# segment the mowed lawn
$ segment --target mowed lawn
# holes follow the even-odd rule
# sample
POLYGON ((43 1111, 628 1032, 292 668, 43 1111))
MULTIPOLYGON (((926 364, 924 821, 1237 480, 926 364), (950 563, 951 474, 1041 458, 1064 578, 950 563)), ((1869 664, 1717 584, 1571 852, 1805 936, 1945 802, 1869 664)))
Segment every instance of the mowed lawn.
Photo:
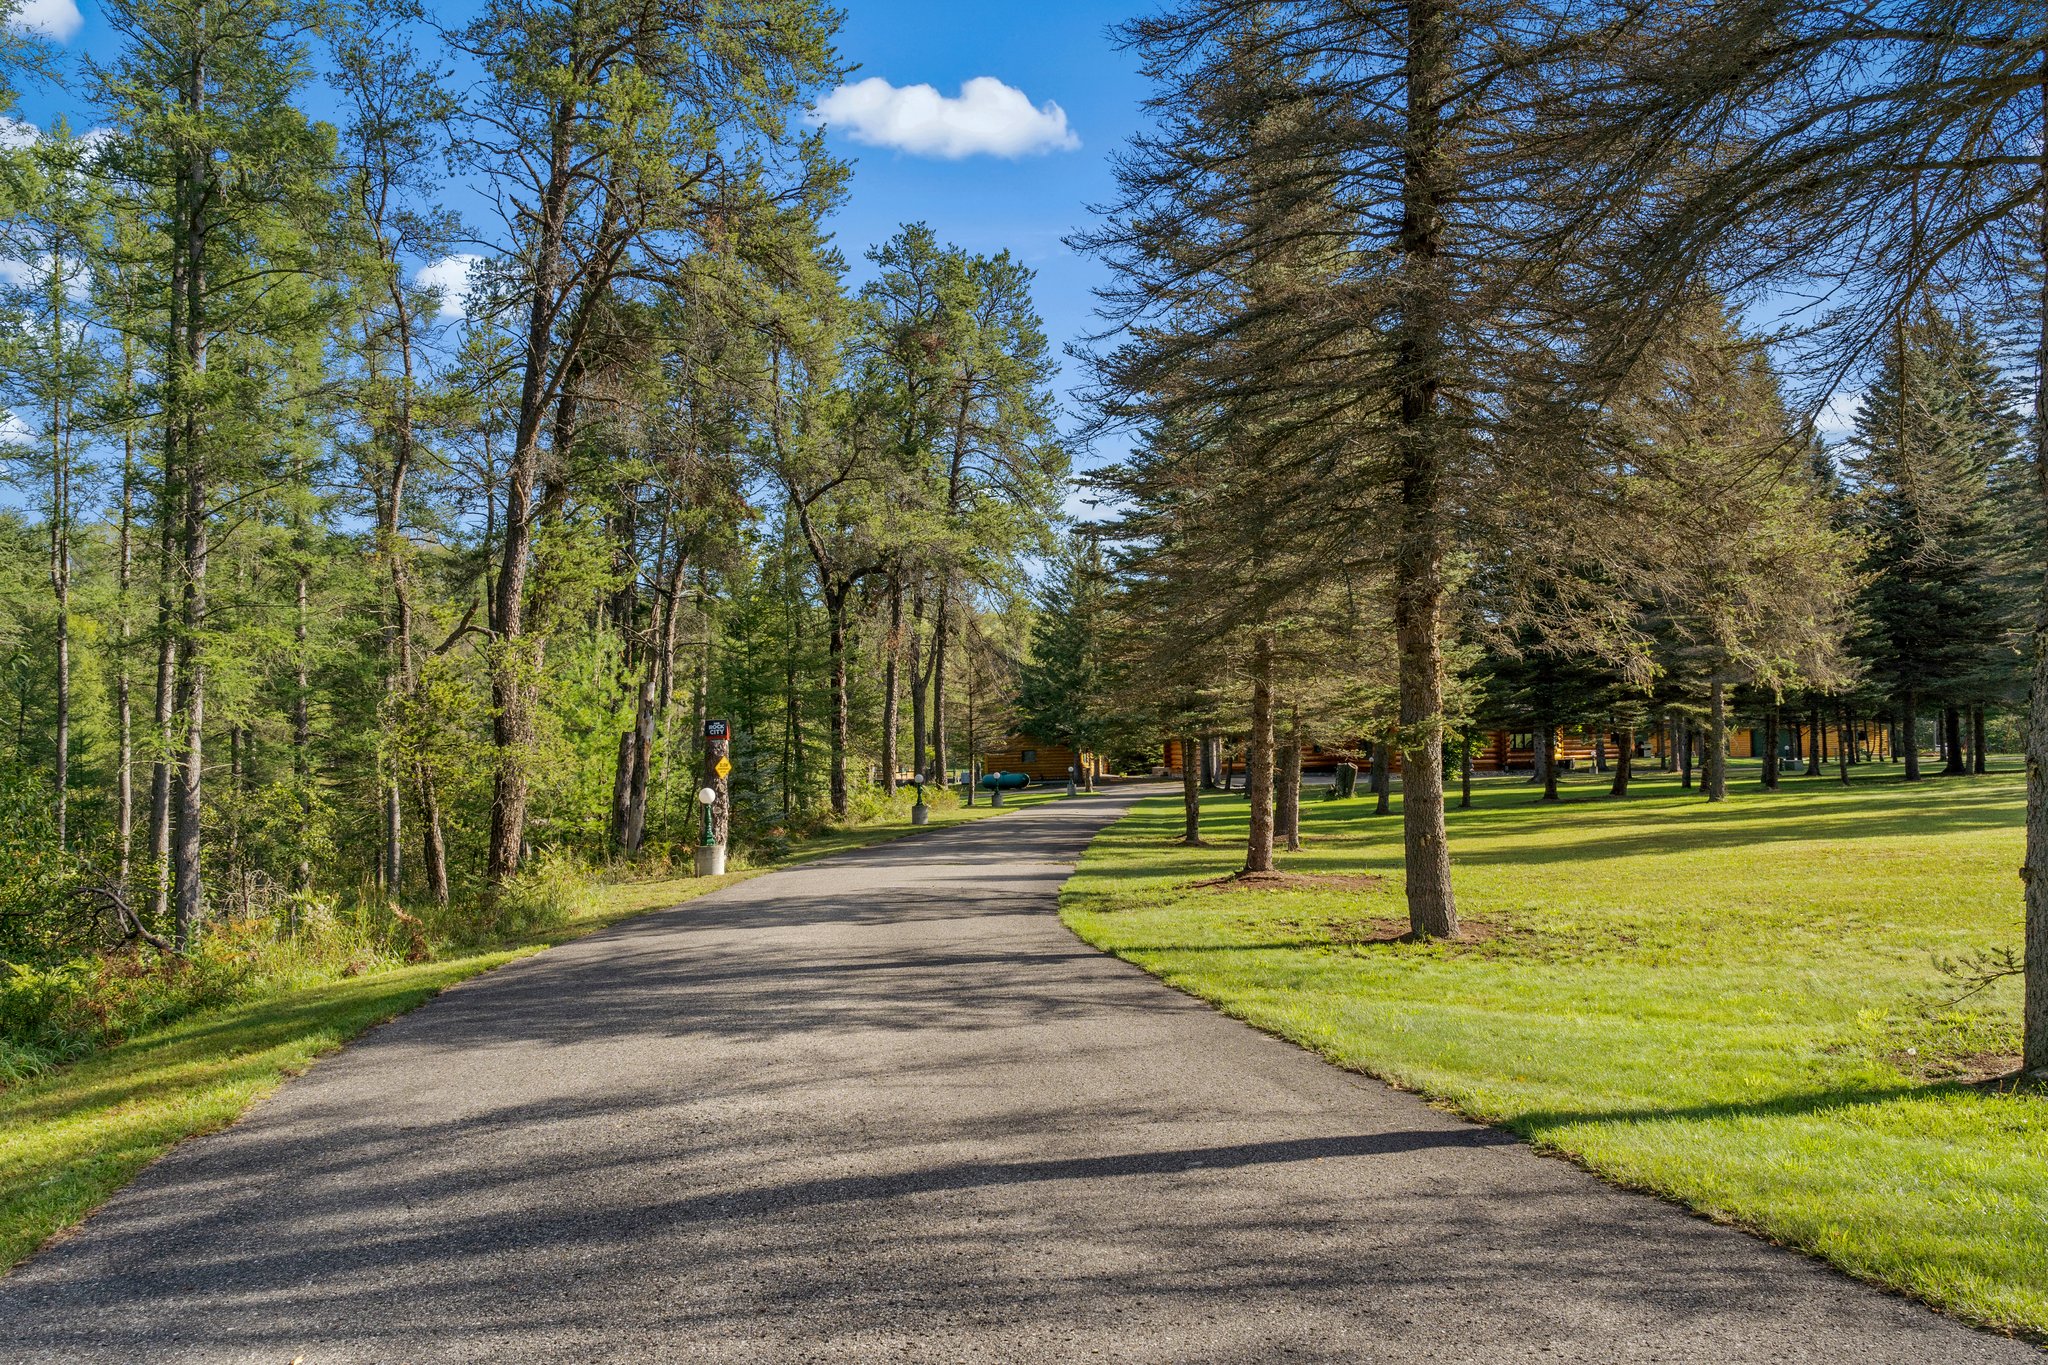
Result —
MULTIPOLYGON (((287 1079, 374 1025, 417 1006, 453 984, 526 955, 654 909, 670 906, 784 865, 905 836, 913 831, 906 819, 827 830, 797 844, 780 863, 712 878, 647 878, 595 886, 589 903, 568 924, 507 941, 446 952, 436 960, 283 991, 193 1014, 62 1069, 0 1091, 0 1274, 31 1253, 47 1238, 77 1223, 166 1149, 187 1138, 224 1127, 287 1079)), ((974 808, 944 807, 931 812, 934 827, 1003 813, 982 800, 974 808)), ((1006 794, 1005 810, 1062 797, 1063 787, 1006 794)))
POLYGON ((1865 764, 1847 790, 1830 778, 1789 777, 1778 794, 1759 790, 1753 768, 1736 765, 1729 802, 1714 807, 1652 772, 1620 803, 1588 774, 1547 807, 1518 779, 1481 782, 1473 809, 1449 811, 1456 888, 1470 943, 1391 942, 1405 923, 1398 816, 1373 817, 1370 799, 1304 804, 1305 850, 1280 856, 1284 871, 1312 875, 1379 874, 1379 884, 1241 891, 1199 885, 1241 865, 1248 806, 1241 796, 1210 795, 1203 806, 1208 849, 1181 849, 1179 797, 1148 800, 1097 838, 1063 897, 1063 918, 1082 937, 1262 1028, 1516 1132, 1620 1182, 1660 1192, 1985 1325, 2048 1335, 2048 1096, 2002 1093, 1972 1079, 2017 1065, 2019 990, 2011 980, 1967 1001, 1934 959, 2020 943, 2023 778, 2017 773, 1899 783, 1896 768, 1865 764))

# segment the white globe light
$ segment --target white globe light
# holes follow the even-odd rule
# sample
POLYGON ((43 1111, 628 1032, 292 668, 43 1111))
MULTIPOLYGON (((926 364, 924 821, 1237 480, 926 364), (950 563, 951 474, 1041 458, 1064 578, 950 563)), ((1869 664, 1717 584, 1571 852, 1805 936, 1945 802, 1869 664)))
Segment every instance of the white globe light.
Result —
POLYGON ((715 788, 707 786, 698 791, 697 798, 700 804, 709 805, 717 800, 718 794, 715 788))

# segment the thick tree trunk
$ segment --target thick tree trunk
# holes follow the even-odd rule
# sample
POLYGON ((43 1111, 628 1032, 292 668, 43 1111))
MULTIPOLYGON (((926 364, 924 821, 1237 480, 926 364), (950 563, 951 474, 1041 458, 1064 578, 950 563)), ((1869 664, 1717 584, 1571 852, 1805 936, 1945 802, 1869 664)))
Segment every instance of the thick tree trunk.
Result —
POLYGON ((1682 790, 1690 790, 1693 786, 1693 724, 1689 717, 1681 717, 1677 720, 1678 736, 1679 771, 1682 790))
POLYGON ((1409 0, 1405 38, 1405 149, 1402 162, 1402 214, 1396 249, 1405 290, 1395 319, 1393 391, 1397 404, 1393 451, 1398 487, 1393 594, 1394 635, 1398 655, 1399 739, 1403 764, 1405 885, 1412 932, 1421 937, 1455 938, 1459 934, 1445 823, 1442 750, 1444 671, 1440 637, 1443 598, 1445 442, 1459 438, 1441 425, 1440 394, 1446 363, 1437 292, 1447 193, 1442 178, 1447 156, 1443 115, 1451 80, 1451 45, 1440 0, 1409 0))
POLYGON ((1596 731, 1595 738, 1594 770, 1596 774, 1606 774, 1609 770, 1607 751, 1607 736, 1605 731, 1596 731))
POLYGON ((1370 775, 1370 787, 1376 799, 1375 814, 1380 815, 1388 814, 1390 810, 1391 770, 1391 745, 1386 741, 1379 741, 1373 745, 1370 775))
POLYGON ((1726 773, 1728 749, 1725 684, 1717 679, 1710 684, 1709 720, 1703 779, 1704 796, 1711 802, 1725 801, 1727 794, 1726 773))
POLYGON ((1918 697, 1916 688, 1907 687, 1900 700, 1900 726, 1904 756, 1904 779, 1909 782, 1920 781, 1921 773, 1920 754, 1918 740, 1918 697))
POLYGON ((1192 733, 1184 733, 1180 740, 1182 757, 1181 772, 1184 813, 1184 833, 1181 842, 1186 845, 1194 846, 1201 844, 1200 827, 1200 802, 1201 784, 1199 767, 1200 739, 1192 733))
POLYGON ((1810 709, 1808 725, 1808 738, 1805 774, 1809 776, 1820 775, 1824 761, 1824 735, 1820 708, 1816 702, 1810 709))
MULTIPOLYGON (((549 390, 556 345, 556 314, 562 287, 564 238, 573 175, 573 110, 564 101, 551 109, 550 160, 540 210, 534 225, 533 280, 522 336, 521 383, 511 462, 507 471, 503 536, 493 615, 497 635, 492 652, 493 749, 496 756, 486 868, 486 883, 494 889, 518 869, 523 855, 541 652, 526 636, 524 611, 543 429, 548 413, 564 396, 549 390)), ((568 366, 553 369, 566 391, 568 366)), ((567 424, 558 417, 557 433, 567 424)))
POLYGON ((1556 753, 1556 727, 1546 720, 1540 725, 1537 737, 1537 765, 1542 775, 1542 790, 1539 800, 1545 802, 1555 802, 1559 801, 1558 764, 1556 753))
POLYGON ((185 581, 181 631, 184 642, 179 673, 184 744, 178 784, 178 812, 172 855, 172 889, 178 949, 188 951, 195 941, 204 920, 205 895, 201 864, 204 760, 204 730, 207 671, 203 638, 207 613, 206 578, 210 546, 204 472, 191 452, 196 441, 187 445, 183 572, 185 581))
POLYGON ((1259 873, 1273 870, 1273 783, 1274 777, 1273 670, 1273 641, 1270 633, 1262 632, 1256 640, 1251 668, 1251 708, 1247 760, 1247 795, 1250 801, 1249 828, 1244 872, 1259 873))
MULTIPOLYGON (((2024 941, 2023 1068, 2048 1080, 2048 570, 2044 570, 2034 641, 2035 655, 2026 738, 2028 789, 2025 859, 2021 870, 2025 916, 2024 941)), ((2048 274, 2042 275, 2037 288, 2036 384, 2033 422, 2037 510, 2048 515, 2048 274)), ((2036 260, 2048 261, 2048 214, 2037 214, 2036 260)), ((2044 128, 2048 128, 2048 56, 2038 74, 2040 110, 2044 128)), ((2048 143, 2037 144, 2036 183, 2048 187, 2048 143)))
POLYGON ((1761 784, 1765 790, 1776 791, 1779 787, 1779 718, 1777 710, 1773 708, 1764 715, 1760 732, 1763 746, 1761 784))
POLYGON ((1616 758, 1613 778, 1610 785, 1610 797, 1627 797, 1632 776, 1635 733, 1632 727, 1629 731, 1615 731, 1614 736, 1616 758))
POLYGON ((1965 775, 1968 770, 1963 747, 1963 729, 1961 709, 1954 705, 1947 705, 1943 710, 1944 775, 1965 775))

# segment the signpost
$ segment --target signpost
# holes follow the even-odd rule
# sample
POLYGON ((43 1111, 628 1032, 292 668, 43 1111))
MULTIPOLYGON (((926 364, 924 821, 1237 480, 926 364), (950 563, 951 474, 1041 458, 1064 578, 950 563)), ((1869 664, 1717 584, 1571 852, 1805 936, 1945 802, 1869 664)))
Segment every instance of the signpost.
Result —
POLYGON ((703 811, 701 843, 695 854, 695 871, 698 876, 721 876, 725 870, 730 808, 727 781, 732 769, 729 753, 729 723, 722 719, 706 719, 703 731, 703 781, 697 796, 703 811))

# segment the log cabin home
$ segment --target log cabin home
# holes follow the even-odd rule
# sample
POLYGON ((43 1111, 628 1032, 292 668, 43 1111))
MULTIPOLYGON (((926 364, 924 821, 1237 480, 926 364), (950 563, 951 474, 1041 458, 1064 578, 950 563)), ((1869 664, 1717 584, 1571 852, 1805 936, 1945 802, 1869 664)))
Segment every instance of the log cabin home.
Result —
POLYGON ((1075 769, 1076 752, 1072 747, 1063 743, 1042 741, 1026 732, 1008 736, 998 743, 984 749, 980 756, 980 769, 983 774, 999 772, 1027 774, 1034 782, 1059 782, 1093 769, 1099 775, 1099 755, 1084 749, 1079 756, 1081 768, 1075 769))

